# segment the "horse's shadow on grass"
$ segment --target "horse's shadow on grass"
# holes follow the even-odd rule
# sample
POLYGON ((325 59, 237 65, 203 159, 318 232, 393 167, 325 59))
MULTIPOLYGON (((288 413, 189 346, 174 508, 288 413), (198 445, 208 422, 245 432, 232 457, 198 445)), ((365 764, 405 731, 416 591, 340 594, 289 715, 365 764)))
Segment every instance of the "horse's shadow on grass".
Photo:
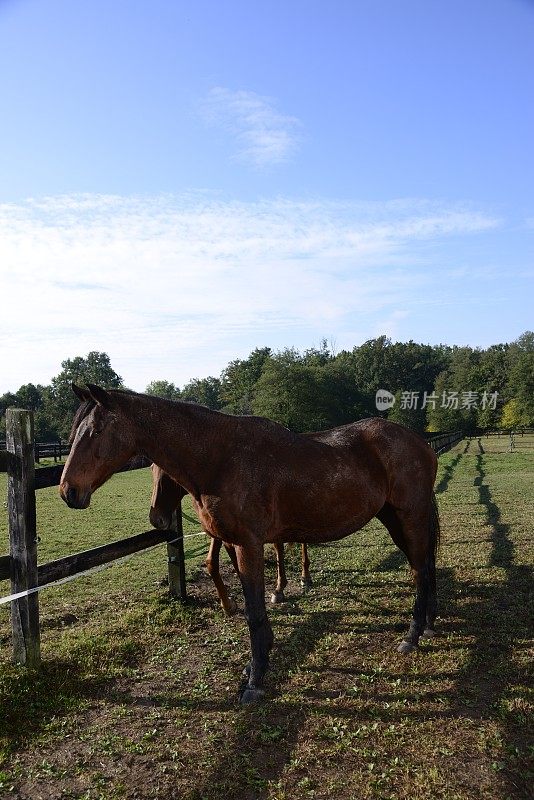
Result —
MULTIPOLYGON (((266 683, 268 702, 238 709, 236 693, 230 703, 226 698, 217 699, 217 675, 215 669, 213 676, 213 699, 198 698, 184 690, 183 686, 166 691, 164 696, 155 697, 131 696, 126 692, 117 694, 117 702, 149 707, 182 708, 197 714, 216 712, 225 714, 238 712, 237 724, 225 726, 226 737, 222 746, 214 755, 212 767, 206 772, 202 783, 187 798, 252 797, 256 800, 266 797, 266 783, 279 777, 289 762, 308 715, 306 703, 278 701, 274 686, 283 688, 291 677, 317 648, 323 638, 341 627, 344 612, 329 610, 310 611, 304 619, 296 623, 284 625, 298 609, 298 600, 287 602, 284 608, 278 607, 274 623, 276 642, 266 683)), ((169 800, 176 795, 169 793, 169 800)))
MULTIPOLYGON (((278 779, 292 756, 299 736, 304 728, 308 714, 306 704, 301 702, 288 704, 276 701, 276 696, 265 705, 243 708, 238 722, 213 767, 205 776, 202 786, 197 787, 198 797, 243 797, 248 785, 255 800, 267 797, 267 782, 278 779)), ((322 639, 340 626, 343 613, 338 611, 310 611, 305 619, 292 626, 288 635, 280 637, 281 627, 275 624, 278 637, 272 659, 267 687, 284 687, 294 671, 298 670, 309 655, 316 650, 322 639)))

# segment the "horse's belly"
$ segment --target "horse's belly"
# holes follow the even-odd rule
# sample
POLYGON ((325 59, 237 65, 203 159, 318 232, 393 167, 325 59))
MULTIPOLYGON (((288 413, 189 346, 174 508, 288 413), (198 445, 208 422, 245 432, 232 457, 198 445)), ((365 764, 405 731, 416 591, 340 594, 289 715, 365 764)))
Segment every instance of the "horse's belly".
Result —
POLYGON ((321 508, 312 509, 308 507, 302 510, 298 516, 293 516, 280 526, 279 539, 288 542, 317 543, 338 540, 364 527, 376 514, 382 506, 384 501, 382 497, 378 498, 367 497, 354 505, 347 505, 342 509, 325 505, 321 508))
POLYGON ((275 493, 281 525, 286 529, 313 530, 319 535, 327 535, 329 531, 345 531, 348 527, 355 530, 367 523, 385 503, 387 491, 387 477, 381 464, 370 459, 359 460, 344 451, 338 453, 334 450, 330 459, 323 459, 318 463, 310 461, 307 470, 285 474, 275 493))

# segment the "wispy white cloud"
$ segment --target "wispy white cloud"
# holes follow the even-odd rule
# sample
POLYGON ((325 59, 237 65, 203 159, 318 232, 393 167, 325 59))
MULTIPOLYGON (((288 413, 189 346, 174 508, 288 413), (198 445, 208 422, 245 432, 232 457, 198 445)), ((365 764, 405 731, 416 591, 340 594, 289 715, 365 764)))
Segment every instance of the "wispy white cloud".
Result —
POLYGON ((190 194, 177 197, 129 198, 95 195, 54 197, 0 206, 0 275, 2 290, 1 340, 11 345, 3 351, 0 392, 31 380, 45 382, 58 372, 62 359, 97 349, 109 352, 113 364, 132 388, 140 389, 157 376, 182 382, 196 375, 217 374, 230 359, 248 353, 255 345, 302 345, 333 335, 341 348, 373 334, 381 322, 393 331, 415 303, 426 303, 436 261, 446 240, 496 227, 496 219, 469 208, 416 201, 366 204, 281 199, 254 203, 233 202, 210 194, 190 194))
POLYGON ((234 91, 221 87, 214 87, 200 105, 202 115, 207 123, 223 129, 235 137, 237 148, 236 158, 256 168, 260 169, 287 161, 295 152, 300 141, 301 125, 297 118, 281 114, 276 108, 273 100, 250 91, 234 91))

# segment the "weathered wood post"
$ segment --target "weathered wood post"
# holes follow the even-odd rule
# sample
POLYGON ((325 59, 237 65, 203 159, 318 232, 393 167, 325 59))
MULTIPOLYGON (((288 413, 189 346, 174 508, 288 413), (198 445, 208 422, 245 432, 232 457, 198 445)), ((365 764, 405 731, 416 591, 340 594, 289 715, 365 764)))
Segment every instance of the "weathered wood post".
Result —
MULTIPOLYGON (((169 590, 171 597, 179 599, 183 601, 187 600, 185 569, 184 547, 183 538, 179 538, 177 541, 167 545, 169 590)), ((171 531, 176 534, 176 537, 183 537, 181 503, 173 514, 171 526, 171 531)))
MULTIPOLYGON (((17 593, 37 586, 37 552, 33 415, 30 411, 11 408, 6 410, 6 444, 10 457, 8 461, 8 515, 11 563, 11 592, 17 593)), ((40 646, 38 593, 34 593, 11 602, 11 614, 13 634, 13 654, 14 662, 35 668, 40 662, 40 646)))

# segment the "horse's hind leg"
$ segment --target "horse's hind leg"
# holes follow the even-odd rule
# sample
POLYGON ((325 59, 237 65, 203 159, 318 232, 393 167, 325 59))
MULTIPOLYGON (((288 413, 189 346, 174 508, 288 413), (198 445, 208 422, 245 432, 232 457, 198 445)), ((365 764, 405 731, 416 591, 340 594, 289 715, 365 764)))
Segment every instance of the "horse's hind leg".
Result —
POLYGON ((380 511, 375 515, 384 525, 390 534, 393 541, 400 550, 408 557, 407 546, 405 540, 402 522, 401 521, 396 510, 391 504, 386 502, 380 511))
POLYGON ((271 602, 274 604, 285 601, 284 590, 288 583, 285 570, 284 544, 278 542, 274 544, 275 552, 276 550, 277 572, 277 582, 276 587, 271 597, 271 602))
POLYGON ((309 557, 308 556, 307 546, 304 542, 302 545, 302 569, 301 584, 304 589, 311 588, 313 584, 311 578, 309 569, 310 565, 309 557))
POLYGON ((436 613, 436 581, 434 552, 428 537, 429 523, 427 515, 421 515, 421 520, 409 513, 403 512, 386 503, 377 516, 387 529, 396 545, 404 552, 410 564, 416 585, 416 596, 412 621, 408 634, 399 647, 399 652, 408 653, 416 648, 420 637, 434 635, 433 629, 436 613))
MULTIPOLYGON (((214 583, 222 606, 226 614, 229 616, 235 613, 237 609, 237 605, 233 599, 229 597, 227 589, 222 579, 219 568, 220 560, 219 558, 222 545, 221 539, 212 538, 206 562, 208 572, 214 583)), ((226 547, 227 551, 234 548, 226 547)))
POLYGON ((413 616, 408 633, 398 648, 399 652, 406 653, 410 652, 416 648, 421 636, 433 636, 435 618, 437 610, 436 593, 435 544, 433 540, 432 521, 428 513, 406 514, 398 512, 402 523, 407 555, 413 574, 416 586, 416 596, 414 605, 413 616))

